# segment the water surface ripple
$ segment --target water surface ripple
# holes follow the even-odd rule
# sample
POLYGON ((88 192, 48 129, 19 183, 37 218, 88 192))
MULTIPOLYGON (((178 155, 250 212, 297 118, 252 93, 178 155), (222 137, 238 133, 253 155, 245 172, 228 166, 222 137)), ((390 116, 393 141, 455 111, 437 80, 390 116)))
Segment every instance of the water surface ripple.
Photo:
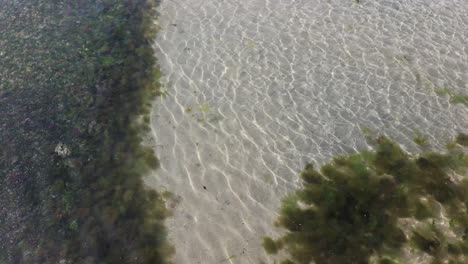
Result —
POLYGON ((436 90, 446 88, 458 93, 468 93, 468 2, 464 0, 438 1, 392 0, 367 1, 339 0, 164 0, 159 8, 161 31, 155 45, 164 76, 167 95, 155 103, 152 120, 156 142, 155 146, 162 166, 147 183, 174 192, 180 199, 169 222, 170 237, 177 249, 176 263, 258 263, 259 259, 269 260, 261 247, 261 236, 276 235, 278 231, 273 226, 281 198, 299 185, 298 173, 308 161, 323 164, 335 156, 369 148, 360 129, 366 127, 384 133, 413 152, 419 151, 412 139, 416 130, 428 135, 434 147, 439 149, 458 132, 468 130, 468 110, 465 106, 450 104, 448 96, 437 96, 436 90))

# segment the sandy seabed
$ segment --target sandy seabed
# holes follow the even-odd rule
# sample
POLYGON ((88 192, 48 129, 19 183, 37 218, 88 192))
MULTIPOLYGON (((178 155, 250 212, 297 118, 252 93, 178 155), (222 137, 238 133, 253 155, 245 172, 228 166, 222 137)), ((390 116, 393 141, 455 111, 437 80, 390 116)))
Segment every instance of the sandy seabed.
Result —
POLYGON ((451 104, 448 97, 437 95, 436 91, 446 88, 456 93, 466 93, 468 89, 468 4, 465 0, 439 1, 390 0, 357 2, 349 0, 324 1, 224 0, 164 0, 159 8, 161 28, 155 46, 164 77, 163 82, 166 95, 156 100, 152 115, 152 130, 156 142, 154 147, 161 162, 161 168, 145 180, 150 186, 174 193, 178 202, 171 202, 175 214, 168 222, 170 240, 176 247, 175 263, 256 263, 273 260, 264 251, 261 245, 263 235, 276 236, 281 232, 274 227, 281 199, 300 185, 298 174, 308 161, 321 165, 335 156, 368 149, 360 128, 365 127, 384 133, 404 146, 409 152, 417 152, 418 148, 412 140, 416 130, 428 136, 434 148, 439 149, 459 132, 468 130, 468 110, 464 106, 451 104))

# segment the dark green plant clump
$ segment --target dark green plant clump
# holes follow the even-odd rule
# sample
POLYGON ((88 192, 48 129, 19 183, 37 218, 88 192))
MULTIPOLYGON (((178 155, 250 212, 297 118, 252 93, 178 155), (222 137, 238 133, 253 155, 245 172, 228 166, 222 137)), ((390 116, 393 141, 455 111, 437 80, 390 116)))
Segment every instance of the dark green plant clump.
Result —
POLYGON ((0 262, 17 263, 166 263, 173 250, 167 243, 163 222, 168 215, 163 199, 156 191, 146 189, 141 179, 143 175, 158 166, 158 161, 150 148, 143 147, 141 143, 142 131, 148 128, 148 114, 152 100, 159 92, 158 73, 151 44, 155 36, 154 24, 156 0, 41 1, 22 0, 0 3, 0 29, 4 42, 0 42, 2 60, 0 90, 0 116, 5 125, 0 128, 0 137, 6 140, 0 153, 0 262))
POLYGON ((456 141, 457 143, 463 146, 468 147, 468 134, 462 133, 461 133, 457 136, 456 141))
POLYGON ((305 187, 284 199, 277 225, 287 230, 287 234, 276 240, 265 238, 264 245, 267 253, 275 253, 282 248, 288 252, 290 257, 285 263, 372 263, 411 263, 409 259, 402 259, 401 248, 408 247, 416 254, 429 254, 433 263, 466 263, 465 255, 468 254, 468 215, 466 211, 468 200, 468 157, 462 145, 466 136, 462 134, 456 139, 459 144, 452 148, 446 153, 427 152, 418 156, 409 155, 396 144, 384 137, 375 138, 376 152, 367 152, 336 158, 318 171, 309 163, 301 175, 305 187), (444 219, 449 219, 448 223, 443 224, 444 219))

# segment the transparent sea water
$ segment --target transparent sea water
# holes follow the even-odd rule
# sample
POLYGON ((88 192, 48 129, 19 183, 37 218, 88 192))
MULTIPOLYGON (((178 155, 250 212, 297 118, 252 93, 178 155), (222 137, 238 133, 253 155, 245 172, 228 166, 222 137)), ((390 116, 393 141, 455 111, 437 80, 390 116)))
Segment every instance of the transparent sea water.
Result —
POLYGON ((421 149, 412 141, 416 133, 427 135, 434 149, 440 149, 459 132, 468 131, 468 108, 462 104, 453 104, 443 92, 449 90, 455 94, 466 94, 468 90, 468 2, 462 0, 448 1, 362 1, 340 0, 321 1, 225 0, 164 0, 159 8, 161 29, 155 44, 158 59, 162 69, 166 96, 156 101, 152 117, 155 146, 162 167, 146 181, 158 188, 173 192, 180 200, 174 207, 174 215, 168 222, 170 238, 177 248, 176 263, 258 263, 259 259, 269 259, 261 246, 261 237, 279 233, 273 225, 282 198, 300 185, 298 175, 308 161, 322 165, 335 156, 369 149, 362 132, 363 127, 386 135, 414 153, 421 149))

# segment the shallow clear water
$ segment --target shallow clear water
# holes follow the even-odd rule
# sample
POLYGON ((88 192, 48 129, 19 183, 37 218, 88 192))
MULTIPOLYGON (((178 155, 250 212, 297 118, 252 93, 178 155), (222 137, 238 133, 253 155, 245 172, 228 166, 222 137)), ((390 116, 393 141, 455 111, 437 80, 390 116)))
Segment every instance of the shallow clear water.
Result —
POLYGON ((162 68, 167 95, 155 103, 152 118, 156 149, 162 166, 147 182, 160 189, 166 189, 177 195, 180 201, 173 204, 174 216, 168 222, 170 238, 176 247, 176 263, 258 263, 259 259, 268 259, 261 246, 261 236, 278 234, 273 225, 282 197, 299 186, 298 174, 307 162, 322 164, 336 155, 350 153, 369 148, 360 130, 365 127, 387 135, 414 153, 419 150, 413 139, 416 130, 427 135, 436 149, 441 149, 457 132, 468 131, 468 108, 450 103, 449 97, 437 95, 436 91, 447 88, 455 93, 468 93, 468 1, 359 1, 344 0, 330 1, 204 0, 164 0, 159 8, 161 29, 155 44, 159 61, 162 68))

